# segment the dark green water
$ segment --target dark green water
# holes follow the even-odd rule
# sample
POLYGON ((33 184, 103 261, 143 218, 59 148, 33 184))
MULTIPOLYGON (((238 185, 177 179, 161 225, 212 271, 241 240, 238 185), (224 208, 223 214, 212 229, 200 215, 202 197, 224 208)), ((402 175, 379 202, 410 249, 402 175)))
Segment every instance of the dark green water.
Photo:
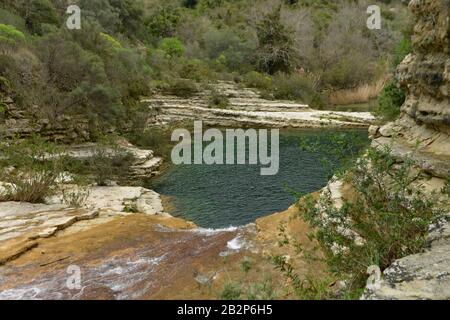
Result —
MULTIPOLYGON (((194 222, 200 227, 209 228, 220 228, 243 225, 253 222, 256 218, 287 209, 295 200, 294 196, 285 188, 288 187, 299 192, 309 193, 318 190, 326 185, 328 179, 319 161, 320 157, 303 152, 299 149, 299 140, 302 136, 326 134, 331 131, 307 130, 300 131, 281 131, 280 136, 280 169, 278 174, 273 176, 260 176, 260 165, 187 165, 173 166, 163 175, 153 182, 151 187, 161 194, 172 197, 173 210, 169 212, 174 216, 181 217, 194 222)), ((367 136, 367 132, 363 130, 356 131, 363 136, 367 136)))

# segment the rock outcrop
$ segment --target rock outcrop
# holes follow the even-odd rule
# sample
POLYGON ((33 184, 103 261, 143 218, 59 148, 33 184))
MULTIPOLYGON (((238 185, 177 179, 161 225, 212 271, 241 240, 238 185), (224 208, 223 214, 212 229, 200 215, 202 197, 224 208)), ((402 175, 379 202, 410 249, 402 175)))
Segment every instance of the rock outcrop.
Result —
POLYGON ((151 190, 140 187, 94 187, 88 188, 86 200, 79 204, 80 208, 72 208, 64 202, 62 196, 55 196, 49 199, 47 204, 36 204, 13 202, 6 202, 0 203, 0 265, 15 259, 29 250, 35 248, 39 243, 39 239, 48 238, 80 221, 95 219, 95 224, 104 223, 116 217, 139 213, 150 216, 171 217, 164 210, 161 199, 159 194, 151 190))
POLYGON ((379 300, 384 299, 396 300, 400 299, 404 300, 417 299, 435 299, 448 300, 450 297, 450 223, 430 233, 428 248, 422 253, 411 255, 395 261, 389 268, 384 271, 383 278, 370 289, 366 289, 363 299, 374 299, 379 300))
POLYGON ((414 0, 409 3, 417 21, 413 38, 413 53, 407 56, 398 68, 398 80, 407 93, 407 98, 402 108, 402 115, 396 122, 390 123, 380 128, 372 127, 371 132, 374 146, 392 145, 393 151, 400 156, 415 151, 415 155, 420 161, 423 170, 434 176, 445 178, 450 177, 450 141, 449 137, 450 131, 450 30, 449 13, 450 1, 446 0, 419 0, 414 0))
POLYGON ((163 162, 163 158, 155 156, 153 151, 148 149, 140 149, 130 143, 124 139, 117 140, 117 147, 115 148, 107 146, 102 146, 96 143, 91 142, 68 146, 65 154, 72 158, 84 160, 95 156, 101 149, 105 156, 113 156, 118 154, 118 152, 131 154, 133 157, 133 162, 128 171, 127 175, 130 184, 137 185, 143 180, 153 177, 159 174, 159 169, 163 162))
POLYGON ((374 117, 368 112, 338 112, 314 110, 307 105, 288 101, 273 101, 260 98, 258 94, 250 89, 239 88, 236 84, 229 82, 220 82, 211 85, 213 90, 228 98, 230 104, 224 108, 209 107, 209 100, 212 91, 205 90, 190 98, 183 98, 166 95, 156 95, 150 99, 146 99, 142 102, 148 103, 150 109, 155 116, 150 119, 150 125, 159 125, 186 120, 201 120, 206 124, 211 126, 232 127, 236 126, 241 127, 272 127, 313 128, 326 126, 331 127, 367 127, 374 121, 374 117))
MULTIPOLYGON (((8 138, 25 138, 36 133, 50 141, 61 143, 79 143, 91 140, 89 124, 89 120, 81 115, 77 116, 60 115, 53 121, 33 115, 33 112, 26 112, 17 106, 13 99, 9 96, 4 96, 0 95, 0 110, 3 109, 3 115, 0 113, 0 132, 3 137, 8 138)), ((38 109, 37 105, 34 109, 38 109)))
MULTIPOLYGON (((402 108, 402 113, 399 119, 380 128, 374 126, 369 130, 375 147, 390 146, 399 162, 407 156, 413 157, 428 181, 428 189, 432 191, 441 188, 450 177, 450 53, 450 0, 412 0, 409 5, 416 18, 413 40, 413 53, 407 56, 398 69, 398 80, 407 93, 407 98, 402 108)), ((424 252, 397 260, 385 270, 381 281, 366 291, 363 298, 368 299, 450 299, 450 224, 445 222, 429 235, 429 246, 424 252)))

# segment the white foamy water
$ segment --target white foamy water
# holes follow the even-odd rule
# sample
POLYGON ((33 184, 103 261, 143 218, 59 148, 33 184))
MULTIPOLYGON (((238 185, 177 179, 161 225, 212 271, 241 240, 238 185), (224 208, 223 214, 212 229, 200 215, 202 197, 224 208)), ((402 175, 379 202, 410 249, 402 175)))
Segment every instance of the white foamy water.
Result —
POLYGON ((165 258, 166 254, 158 257, 145 257, 151 252, 141 252, 137 258, 114 258, 104 263, 97 267, 87 268, 81 268, 82 289, 74 294, 67 288, 66 283, 68 275, 65 270, 33 280, 30 284, 6 290, 0 292, 0 300, 44 300, 63 299, 80 299, 87 288, 103 286, 110 288, 118 299, 131 299, 139 297, 141 293, 146 291, 153 284, 149 282, 140 290, 133 291, 133 287, 143 281, 143 279, 154 271, 156 266, 165 258))
POLYGON ((233 239, 227 242, 227 248, 230 250, 239 250, 245 247, 246 243, 244 239, 243 240, 241 236, 238 236, 233 239))
POLYGON ((208 228, 200 228, 192 230, 192 232, 199 234, 208 236, 213 235, 220 233, 227 232, 234 232, 242 228, 243 227, 237 227, 231 226, 227 228, 220 228, 216 229, 208 228))

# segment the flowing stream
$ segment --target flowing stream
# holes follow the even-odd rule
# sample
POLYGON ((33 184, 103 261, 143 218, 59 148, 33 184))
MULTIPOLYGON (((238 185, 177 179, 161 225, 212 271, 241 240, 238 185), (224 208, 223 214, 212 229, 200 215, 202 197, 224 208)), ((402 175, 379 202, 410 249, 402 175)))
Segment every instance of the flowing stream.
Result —
MULTIPOLYGON (((253 225, 246 225, 259 217, 288 208, 296 198, 285 189, 288 187, 299 192, 316 191, 325 185, 328 179, 319 161, 322 156, 302 152, 299 147, 299 139, 306 136, 326 134, 331 131, 305 130, 299 131, 283 131, 280 137, 280 169, 278 174, 273 176, 260 176, 260 166, 238 165, 193 165, 173 166, 152 185, 159 193, 170 196, 172 204, 171 214, 193 221, 202 228, 191 230, 178 230, 154 221, 155 217, 143 215, 131 215, 79 232, 73 232, 61 237, 54 237, 40 244, 38 248, 7 265, 0 267, 0 299, 146 299, 207 297, 200 284, 223 271, 225 263, 229 262, 229 266, 236 265, 253 249, 252 239, 257 232, 253 225), (68 287, 68 267, 80 267, 80 288, 68 287), (227 228, 235 225, 239 228, 227 228)), ((367 137, 366 131, 360 130, 358 134, 367 137)))

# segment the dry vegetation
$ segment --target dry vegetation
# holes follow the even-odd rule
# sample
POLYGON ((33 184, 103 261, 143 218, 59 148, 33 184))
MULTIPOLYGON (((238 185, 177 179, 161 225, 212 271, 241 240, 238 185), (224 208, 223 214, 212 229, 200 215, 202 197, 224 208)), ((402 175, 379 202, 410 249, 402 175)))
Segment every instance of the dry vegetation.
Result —
POLYGON ((378 97, 378 96, 383 89, 386 83, 386 80, 380 80, 376 82, 371 84, 364 84, 358 87, 353 89, 349 89, 339 90, 331 93, 329 97, 329 102, 333 105, 346 105, 364 103, 368 102, 378 97))

